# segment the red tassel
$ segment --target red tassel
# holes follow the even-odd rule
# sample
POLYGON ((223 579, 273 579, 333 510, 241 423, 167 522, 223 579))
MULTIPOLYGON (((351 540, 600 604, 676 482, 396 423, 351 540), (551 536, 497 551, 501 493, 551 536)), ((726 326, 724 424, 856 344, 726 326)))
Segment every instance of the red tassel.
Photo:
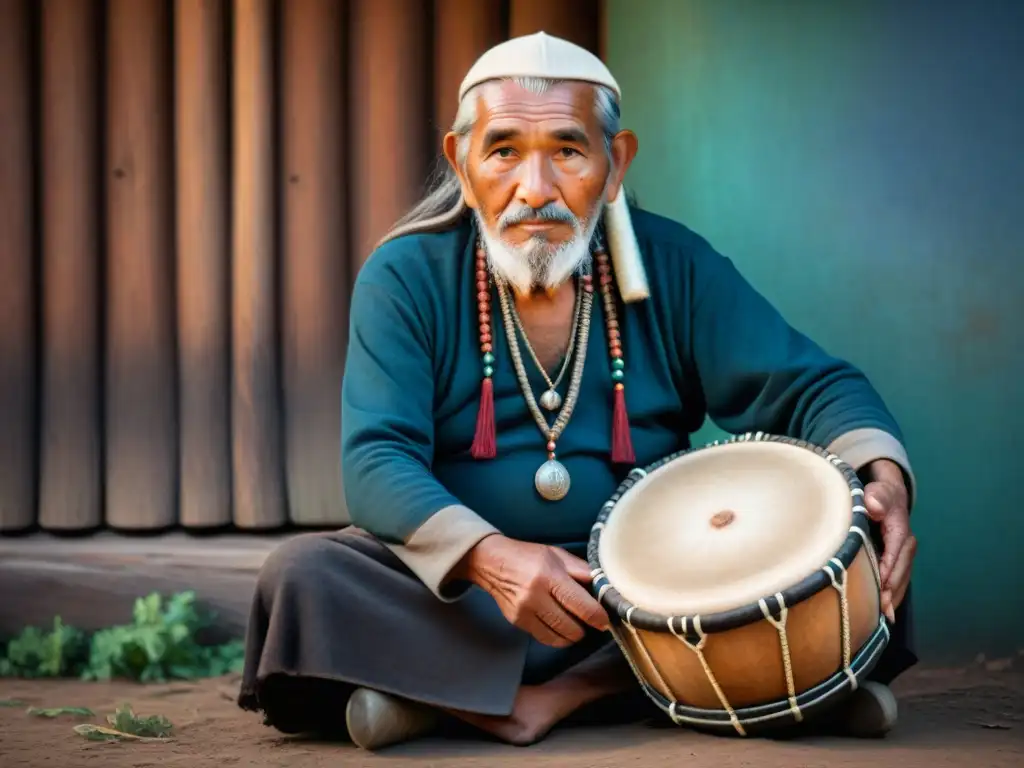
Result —
POLYGON ((471 454, 474 459, 493 459, 496 455, 496 444, 493 396, 493 385, 491 377, 485 377, 482 383, 480 401, 474 439, 471 448, 471 454))
POLYGON ((621 384, 614 387, 614 407, 613 414, 611 459, 613 463, 628 464, 635 464, 635 455, 631 440, 629 424, 624 395, 624 388, 621 384))

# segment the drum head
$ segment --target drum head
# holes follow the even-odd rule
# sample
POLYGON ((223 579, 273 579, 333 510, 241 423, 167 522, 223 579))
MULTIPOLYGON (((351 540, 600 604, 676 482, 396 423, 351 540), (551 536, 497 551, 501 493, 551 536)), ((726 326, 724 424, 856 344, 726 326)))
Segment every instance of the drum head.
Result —
POLYGON ((824 566, 844 544, 853 520, 850 488, 841 470, 824 457, 801 446, 780 442, 741 441, 712 446, 687 453, 657 468, 630 488, 612 509, 600 537, 598 555, 609 583, 630 603, 647 611, 672 616, 716 613, 754 604, 761 598, 786 590, 824 566))

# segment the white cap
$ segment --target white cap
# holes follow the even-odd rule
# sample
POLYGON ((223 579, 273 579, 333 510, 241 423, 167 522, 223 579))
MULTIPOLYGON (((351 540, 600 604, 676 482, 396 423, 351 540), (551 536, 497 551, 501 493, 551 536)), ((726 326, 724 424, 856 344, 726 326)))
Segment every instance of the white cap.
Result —
POLYGON ((554 79, 583 81, 606 86, 614 92, 617 98, 622 99, 618 84, 605 64, 594 54, 582 47, 560 38, 550 36, 542 31, 530 35, 513 38, 494 46, 482 54, 467 73, 459 89, 458 98, 460 102, 471 88, 489 80, 517 77, 536 77, 554 79))
MULTIPOLYGON (((484 52, 469 70, 460 87, 458 97, 460 102, 472 87, 491 80, 525 77, 579 81, 605 86, 621 101, 621 92, 617 82, 605 64, 594 54, 582 47, 560 38, 539 32, 505 41, 484 52)), ((621 186, 617 196, 606 204, 604 222, 608 250, 612 260, 620 293, 626 302, 640 301, 650 296, 642 259, 633 229, 624 191, 621 186)))

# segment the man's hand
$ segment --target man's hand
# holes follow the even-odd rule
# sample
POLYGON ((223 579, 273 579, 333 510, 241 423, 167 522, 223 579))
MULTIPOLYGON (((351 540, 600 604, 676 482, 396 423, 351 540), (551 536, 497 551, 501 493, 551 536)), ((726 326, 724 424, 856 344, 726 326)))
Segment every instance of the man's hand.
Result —
POLYGON ((869 465, 868 472, 871 481, 865 486, 865 504, 869 517, 880 525, 883 542, 883 551, 880 563, 880 574, 882 587, 881 600, 883 611, 891 621, 895 621, 895 610, 903 601, 909 584, 912 562, 917 550, 917 540, 911 532, 908 506, 909 498, 902 471, 896 463, 886 460, 878 460, 869 465))
POLYGON ((499 535, 491 535, 480 541, 466 556, 452 576, 475 583, 492 595, 507 619, 542 643, 557 648, 567 647, 583 639, 585 635, 584 623, 602 631, 609 629, 608 616, 600 604, 583 585, 591 582, 588 564, 559 548, 518 541, 499 535))

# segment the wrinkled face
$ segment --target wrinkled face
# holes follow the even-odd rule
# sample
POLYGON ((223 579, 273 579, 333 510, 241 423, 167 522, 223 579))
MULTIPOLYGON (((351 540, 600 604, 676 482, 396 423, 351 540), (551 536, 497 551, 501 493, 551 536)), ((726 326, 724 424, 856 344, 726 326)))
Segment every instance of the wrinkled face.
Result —
POLYGON ((478 90, 477 119, 469 137, 469 144, 464 166, 457 162, 456 142, 450 134, 444 149, 459 175, 467 204, 475 211, 491 261, 522 293, 534 287, 554 287, 572 274, 587 257, 589 244, 607 195, 621 180, 607 146, 596 107, 594 87, 583 83, 561 83, 538 95, 511 82, 489 83, 478 90))

